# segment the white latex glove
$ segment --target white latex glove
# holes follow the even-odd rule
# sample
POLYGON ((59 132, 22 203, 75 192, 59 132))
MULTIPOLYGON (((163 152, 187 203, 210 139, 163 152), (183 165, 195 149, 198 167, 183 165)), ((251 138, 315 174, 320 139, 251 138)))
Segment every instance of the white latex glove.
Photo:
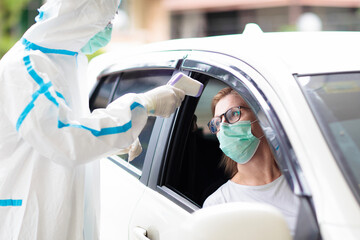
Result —
POLYGON ((129 162, 133 160, 135 158, 140 155, 142 151, 142 147, 138 138, 127 148, 122 150, 117 154, 128 154, 128 160, 129 162))
POLYGON ((158 87, 142 94, 141 94, 145 100, 148 114, 150 116, 155 116, 168 117, 174 112, 176 108, 180 106, 185 96, 185 92, 182 90, 174 87, 170 85, 164 85, 159 87, 158 87))

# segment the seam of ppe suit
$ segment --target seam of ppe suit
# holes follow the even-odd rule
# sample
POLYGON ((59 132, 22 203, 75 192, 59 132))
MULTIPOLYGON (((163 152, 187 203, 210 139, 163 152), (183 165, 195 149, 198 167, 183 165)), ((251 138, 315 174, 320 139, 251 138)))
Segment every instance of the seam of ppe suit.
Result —
MULTIPOLYGON (((23 58, 26 69, 29 74, 40 87, 38 91, 33 94, 31 102, 27 105, 19 117, 16 126, 16 130, 18 131, 22 124, 25 119, 34 107, 35 106, 35 102, 42 93, 57 107, 59 107, 59 104, 49 91, 49 88, 53 86, 51 82, 45 84, 43 79, 37 74, 31 63, 30 56, 28 55, 23 58)), ((66 123, 63 122, 58 119, 58 128, 60 129, 66 127, 70 127, 82 129, 86 130, 92 133, 96 137, 107 135, 116 134, 122 133, 128 131, 132 126, 132 122, 131 120, 123 125, 114 127, 103 128, 99 130, 94 129, 81 125, 66 123)), ((132 112, 136 107, 140 107, 144 108, 144 106, 137 102, 135 102, 129 107, 132 112)), ((61 93, 56 91, 56 95, 61 98, 66 102, 64 97, 61 93)))
POLYGON ((56 91, 56 95, 60 98, 64 100, 66 103, 66 99, 65 98, 60 92, 56 91))
POLYGON ((49 89, 52 85, 51 81, 45 84, 43 80, 36 72, 33 67, 31 63, 30 56, 28 55, 23 58, 23 59, 26 69, 29 74, 39 86, 40 88, 32 95, 32 99, 31 101, 25 108, 18 119, 16 126, 16 130, 18 131, 23 122, 35 105, 34 104, 35 102, 41 94, 43 94, 53 103, 58 107, 59 104, 49 91, 49 89))

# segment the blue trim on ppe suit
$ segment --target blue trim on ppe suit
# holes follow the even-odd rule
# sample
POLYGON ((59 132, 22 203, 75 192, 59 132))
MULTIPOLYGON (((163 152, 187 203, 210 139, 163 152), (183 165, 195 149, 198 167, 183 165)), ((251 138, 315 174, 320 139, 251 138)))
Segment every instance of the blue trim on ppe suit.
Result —
POLYGON ((44 53, 51 54, 57 54, 73 56, 77 56, 78 54, 78 52, 71 51, 67 50, 59 49, 52 49, 43 47, 33 43, 24 38, 22 38, 22 43, 25 47, 25 50, 38 50, 44 53))
POLYGON ((13 206, 22 206, 22 200, 16 199, 0 199, 0 207, 13 206))

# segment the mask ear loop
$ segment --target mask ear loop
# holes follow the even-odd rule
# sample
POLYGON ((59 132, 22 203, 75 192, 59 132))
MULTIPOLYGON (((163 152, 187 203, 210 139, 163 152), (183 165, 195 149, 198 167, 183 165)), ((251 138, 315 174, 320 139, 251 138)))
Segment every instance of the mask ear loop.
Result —
POLYGON ((264 134, 258 138, 260 140, 266 135, 264 134))
MULTIPOLYGON (((266 135, 264 133, 262 136, 258 137, 259 141, 260 140, 266 135)), ((257 118, 256 120, 255 120, 249 123, 251 124, 259 121, 258 120, 257 118)), ((257 138, 257 137, 256 136, 256 138, 257 138)))

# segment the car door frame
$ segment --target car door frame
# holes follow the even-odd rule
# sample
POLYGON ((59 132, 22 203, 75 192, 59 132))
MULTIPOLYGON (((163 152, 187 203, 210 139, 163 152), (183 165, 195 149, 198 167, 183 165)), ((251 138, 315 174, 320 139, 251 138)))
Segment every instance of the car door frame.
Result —
MULTIPOLYGON (((282 143, 282 146, 286 146, 288 148, 283 153, 285 160, 288 164, 289 171, 288 180, 294 182, 294 192, 299 195, 310 196, 310 191, 305 180, 299 172, 301 170, 295 155, 289 154, 294 152, 290 142, 287 138, 283 127, 273 108, 264 94, 257 86, 256 82, 263 81, 267 82, 261 75, 248 65, 240 60, 225 55, 207 52, 199 52, 193 51, 187 55, 181 63, 179 70, 186 73, 193 72, 197 72, 211 76, 227 84, 235 89, 239 89, 239 84, 238 79, 253 93, 255 98, 262 100, 258 103, 265 112, 267 119, 273 119, 272 123, 277 134, 285 138, 282 143), (225 64, 230 61, 233 64, 225 64), (229 75, 233 77, 233 79, 229 79, 229 75), (234 65, 234 61, 239 64, 234 65), (252 76, 248 75, 249 71, 252 76), (211 59, 217 59, 216 61, 211 59)), ((158 153, 154 159, 152 165, 151 173, 152 177, 149 179, 148 186, 155 190, 160 180, 161 176, 160 170, 163 163, 163 157, 158 153)), ((169 151, 163 146, 166 146, 169 139, 165 138, 157 141, 163 147, 160 152, 165 152, 169 151)), ((164 124, 166 125, 166 129, 170 129, 174 120, 173 117, 168 119, 164 119, 164 124)), ((161 135, 170 135, 170 133, 161 135)))

